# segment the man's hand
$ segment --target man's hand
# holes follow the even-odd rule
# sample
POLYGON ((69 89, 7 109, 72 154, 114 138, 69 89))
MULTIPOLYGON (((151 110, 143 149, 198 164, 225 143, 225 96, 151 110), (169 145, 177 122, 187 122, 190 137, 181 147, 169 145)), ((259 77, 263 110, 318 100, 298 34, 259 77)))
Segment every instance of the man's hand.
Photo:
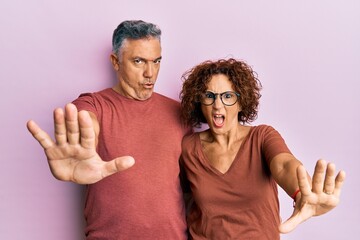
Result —
POLYGON ((297 168, 297 175, 300 192, 296 195, 296 202, 292 216, 286 221, 279 226, 279 231, 282 233, 287 233, 293 230, 301 223, 314 216, 318 216, 327 213, 338 205, 342 186, 345 179, 345 171, 340 171, 336 176, 335 165, 331 163, 327 164, 324 160, 319 160, 316 164, 311 187, 310 185, 306 171, 302 165, 297 168))
POLYGON ((67 104, 65 108, 65 115, 63 110, 59 108, 54 111, 55 141, 33 121, 27 122, 27 128, 44 149, 46 154, 51 171, 55 178, 65 181, 70 181, 81 184, 89 184, 94 183, 110 175, 128 168, 132 166, 135 162, 133 158, 129 156, 120 157, 109 161, 103 161, 96 151, 96 136, 92 119, 87 111, 81 111, 78 113, 74 104, 67 104))

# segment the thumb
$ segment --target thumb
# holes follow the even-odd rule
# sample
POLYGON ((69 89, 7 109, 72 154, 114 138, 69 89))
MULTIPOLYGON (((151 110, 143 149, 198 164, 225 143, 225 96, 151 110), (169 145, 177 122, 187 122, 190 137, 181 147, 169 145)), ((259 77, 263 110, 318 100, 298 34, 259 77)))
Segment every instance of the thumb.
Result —
POLYGON ((284 233, 282 234, 288 233, 294 230, 297 226, 298 225, 302 222, 302 220, 299 215, 294 212, 290 218, 289 218, 284 222, 280 224, 279 229, 280 233, 284 233))
POLYGON ((116 164, 116 167, 117 171, 122 171, 127 169, 131 167, 135 164, 135 161, 133 157, 129 156, 122 156, 124 157, 119 157, 115 159, 114 160, 116 164))
POLYGON ((133 157, 129 156, 122 156, 124 157, 119 157, 112 160, 108 162, 106 162, 105 167, 103 174, 103 177, 106 177, 115 173, 118 172, 125 170, 131 167, 135 164, 135 161, 133 157))

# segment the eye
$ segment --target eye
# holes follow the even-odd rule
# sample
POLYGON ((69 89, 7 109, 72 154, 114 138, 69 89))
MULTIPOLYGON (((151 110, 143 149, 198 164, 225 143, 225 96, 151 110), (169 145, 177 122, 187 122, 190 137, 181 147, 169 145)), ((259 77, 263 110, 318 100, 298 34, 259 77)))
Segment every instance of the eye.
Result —
POLYGON ((155 60, 154 61, 155 64, 160 64, 161 60, 160 58, 155 60))
POLYGON ((144 63, 144 60, 140 58, 135 58, 134 61, 135 64, 139 65, 144 63))
POLYGON ((216 98, 215 97, 214 93, 210 92, 205 92, 204 97, 210 99, 216 98))
POLYGON ((229 99, 234 97, 234 93, 230 92, 225 92, 223 95, 224 98, 229 99))

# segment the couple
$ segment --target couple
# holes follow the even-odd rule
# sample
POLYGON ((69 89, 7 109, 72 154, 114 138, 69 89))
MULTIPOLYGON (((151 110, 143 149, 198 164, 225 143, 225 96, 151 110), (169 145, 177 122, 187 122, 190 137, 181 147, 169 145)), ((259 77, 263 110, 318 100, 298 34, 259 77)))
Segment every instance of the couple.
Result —
POLYGON ((110 59, 118 80, 116 86, 94 93, 82 94, 64 109, 54 109, 55 141, 32 120, 27 123, 28 129, 44 149, 52 173, 56 179, 87 185, 85 212, 86 224, 85 232, 87 239, 280 239, 280 233, 289 232, 302 222, 313 216, 322 215, 337 206, 345 174, 342 170, 336 175, 335 165, 320 160, 316 163, 314 174, 311 179, 302 165, 291 153, 281 136, 274 128, 265 125, 255 126, 245 125, 256 119, 261 86, 253 71, 246 63, 233 59, 204 62, 185 73, 180 103, 154 92, 154 87, 161 64, 161 30, 154 24, 141 21, 124 21, 115 30, 113 36, 113 49, 110 59), (294 214, 284 223, 280 222, 277 185, 283 188, 294 201, 294 214), (199 125, 206 122, 210 129, 193 134, 191 127, 199 125), (185 209, 184 197, 191 200, 185 209))

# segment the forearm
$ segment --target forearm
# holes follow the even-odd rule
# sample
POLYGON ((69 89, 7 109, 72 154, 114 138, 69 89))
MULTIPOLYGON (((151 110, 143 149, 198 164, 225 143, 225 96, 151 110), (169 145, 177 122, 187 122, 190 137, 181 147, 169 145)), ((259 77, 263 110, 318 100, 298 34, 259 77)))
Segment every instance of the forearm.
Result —
MULTIPOLYGON (((271 173, 273 177, 279 186, 290 196, 291 196, 295 193, 297 189, 299 189, 297 177, 297 167, 303 164, 298 160, 291 154, 285 153, 275 156, 272 160, 270 166, 271 173)), ((309 182, 311 182, 311 179, 309 175, 308 176, 309 182)))

